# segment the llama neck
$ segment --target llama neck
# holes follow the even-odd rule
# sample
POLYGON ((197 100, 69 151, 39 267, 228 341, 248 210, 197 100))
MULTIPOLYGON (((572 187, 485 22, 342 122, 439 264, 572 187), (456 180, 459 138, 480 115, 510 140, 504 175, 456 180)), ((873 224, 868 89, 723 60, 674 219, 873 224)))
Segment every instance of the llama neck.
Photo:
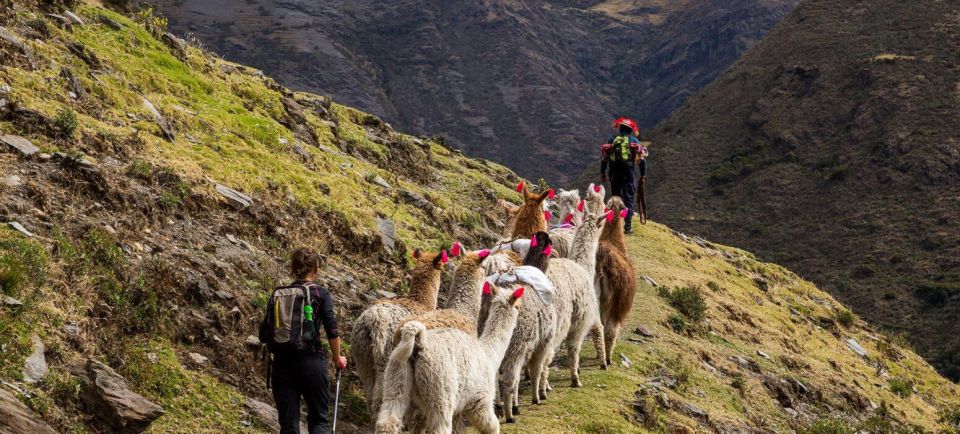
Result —
POLYGON ((614 246, 622 251, 626 251, 625 245, 624 232, 623 232, 625 221, 617 215, 612 223, 605 224, 600 236, 600 240, 614 246))
POLYGON ((495 306, 491 306, 489 316, 479 339, 482 348, 487 357, 493 362, 502 360, 509 345, 516 323, 518 315, 518 310, 511 306, 500 304, 495 306))
POLYGON ((417 264, 411 272, 411 285, 408 298, 421 304, 427 309, 432 310, 437 308, 437 301, 441 280, 441 270, 436 269, 431 262, 417 264))
POLYGON ((539 205, 535 206, 526 203, 518 210, 512 234, 513 238, 522 238, 529 237, 539 231, 546 231, 547 225, 542 209, 539 205))
POLYGON ((588 270, 594 270, 596 263, 596 255, 599 239, 600 228, 598 228, 592 218, 587 218, 584 223, 577 228, 571 248, 570 259, 579 264, 588 270))
POLYGON ((475 262, 464 262, 457 270, 452 284, 450 296, 446 307, 457 311, 476 322, 480 308, 481 296, 480 286, 484 276, 484 270, 475 262))

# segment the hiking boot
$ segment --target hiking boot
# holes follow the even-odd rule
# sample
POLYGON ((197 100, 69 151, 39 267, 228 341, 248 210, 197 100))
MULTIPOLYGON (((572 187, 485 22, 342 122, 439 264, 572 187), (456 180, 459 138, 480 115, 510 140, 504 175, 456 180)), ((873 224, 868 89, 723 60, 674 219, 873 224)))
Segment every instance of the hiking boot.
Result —
POLYGON ((632 228, 625 228, 624 233, 628 235, 633 233, 633 232, 632 228))

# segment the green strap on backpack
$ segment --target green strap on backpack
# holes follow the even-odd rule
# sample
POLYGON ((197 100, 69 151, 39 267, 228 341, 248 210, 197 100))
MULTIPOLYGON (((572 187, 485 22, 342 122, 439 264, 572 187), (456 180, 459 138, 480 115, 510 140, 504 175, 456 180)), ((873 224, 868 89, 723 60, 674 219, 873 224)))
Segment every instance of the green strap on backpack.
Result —
POLYGON ((610 161, 624 162, 628 162, 630 158, 630 142, 631 144, 630 136, 616 136, 612 142, 612 147, 609 155, 610 161))

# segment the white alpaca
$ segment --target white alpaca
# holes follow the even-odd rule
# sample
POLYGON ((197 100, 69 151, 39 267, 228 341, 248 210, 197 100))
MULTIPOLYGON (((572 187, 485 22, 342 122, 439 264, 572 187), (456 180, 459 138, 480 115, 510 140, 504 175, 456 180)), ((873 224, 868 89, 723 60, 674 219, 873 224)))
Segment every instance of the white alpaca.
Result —
POLYGON ((391 355, 384 377, 385 384, 383 404, 377 416, 376 432, 382 434, 398 433, 402 429, 404 416, 411 405, 418 414, 425 415, 423 431, 429 433, 453 433, 454 421, 463 418, 481 433, 499 433, 499 422, 493 409, 497 369, 506 351, 517 321, 519 302, 524 288, 508 291, 490 287, 489 314, 479 338, 457 329, 448 328, 429 330, 421 323, 413 321, 401 327, 401 340, 391 355))
MULTIPOLYGON (((563 206, 571 208, 568 212, 561 208, 562 215, 566 216, 573 213, 573 224, 578 227, 584 219, 585 213, 596 215, 601 213, 604 207, 605 188, 601 185, 590 184, 586 191, 586 196, 583 200, 579 200, 579 192, 575 190, 572 191, 578 200, 571 205, 570 198, 574 197, 571 192, 565 191, 561 192, 557 197, 561 199, 563 206)), ((553 257, 560 258, 569 258, 571 253, 571 248, 575 234, 575 228, 569 228, 564 227, 560 228, 552 229, 549 233, 554 244, 553 257)))
POLYGON ((379 408, 382 392, 381 376, 394 346, 394 333, 404 319, 412 315, 436 309, 442 268, 446 261, 446 250, 436 254, 426 254, 418 250, 414 252, 416 264, 411 272, 411 286, 408 296, 378 302, 367 308, 355 321, 350 340, 352 356, 357 367, 357 371, 364 388, 370 410, 375 413, 379 408))

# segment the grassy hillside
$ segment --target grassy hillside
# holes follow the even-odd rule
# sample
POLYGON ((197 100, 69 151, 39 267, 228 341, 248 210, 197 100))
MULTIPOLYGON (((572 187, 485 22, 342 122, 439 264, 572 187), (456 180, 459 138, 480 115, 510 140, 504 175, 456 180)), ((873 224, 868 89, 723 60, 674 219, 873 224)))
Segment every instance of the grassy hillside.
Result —
POLYGON ((788 266, 821 286, 867 319, 895 333, 904 333, 946 376, 960 380, 960 267, 959 194, 960 95, 958 91, 960 52, 960 7, 956 2, 872 0, 810 0, 804 2, 767 35, 764 40, 651 134, 655 169, 648 179, 652 217, 669 225, 754 251, 765 259, 788 266))
MULTIPOLYGON (((404 293, 408 248, 434 248, 458 238, 473 248, 488 244, 502 225, 494 205, 497 198, 516 199, 511 187, 519 178, 504 167, 463 156, 432 140, 399 134, 380 120, 318 96, 289 91, 257 71, 222 60, 163 32, 163 20, 145 12, 131 18, 96 6, 72 5, 81 23, 69 25, 49 13, 67 14, 58 7, 18 1, 0 5, 0 134, 25 137, 42 151, 24 156, 0 142, 0 333, 0 386, 62 432, 110 432, 101 411, 91 411, 77 367, 92 358, 114 368, 135 391, 166 410, 148 432, 256 432, 270 429, 246 404, 248 398, 272 402, 264 388, 262 360, 245 341, 254 332, 270 288, 286 280, 286 252, 298 245, 315 246, 324 256, 322 280, 334 293, 347 329, 353 315, 386 291, 404 293), (27 382, 23 365, 39 340, 49 372, 39 383, 27 382), (218 185, 249 195, 251 202, 222 197, 218 185)), ((620 432, 664 428, 673 422, 695 427, 695 421, 673 413, 686 400, 706 410, 712 423, 775 427, 805 426, 832 414, 865 420, 878 412, 850 409, 850 401, 884 403, 891 419, 935 429, 938 411, 953 408, 958 391, 909 351, 870 330, 831 299, 779 267, 760 263, 744 252, 682 242, 662 226, 650 224, 631 239, 639 271, 668 287, 702 285, 707 304, 702 321, 675 315, 655 288, 642 283, 633 321, 650 327, 656 338, 618 347, 634 364, 602 373, 586 367, 584 390, 567 390, 562 369, 555 369, 557 390, 547 405, 526 411, 512 430, 620 432), (775 405, 760 382, 764 375, 796 379, 815 391, 796 398, 797 421, 775 405), (678 381, 676 389, 635 395, 661 367, 678 381), (855 357, 839 339, 853 336, 869 350, 869 361, 855 357), (729 355, 755 360, 758 373, 731 365, 729 355), (769 289, 761 293, 752 282, 763 274, 769 289), (721 374, 710 374, 701 361, 708 360, 721 374), (635 399, 641 400, 645 418, 632 407, 635 399), (763 350, 771 359, 759 359, 754 350, 763 350), (887 372, 874 375, 878 360, 887 372)), ((346 375, 341 412, 347 432, 370 422, 354 377, 346 375)), ((696 297, 675 297, 688 313, 696 317, 696 297)))

